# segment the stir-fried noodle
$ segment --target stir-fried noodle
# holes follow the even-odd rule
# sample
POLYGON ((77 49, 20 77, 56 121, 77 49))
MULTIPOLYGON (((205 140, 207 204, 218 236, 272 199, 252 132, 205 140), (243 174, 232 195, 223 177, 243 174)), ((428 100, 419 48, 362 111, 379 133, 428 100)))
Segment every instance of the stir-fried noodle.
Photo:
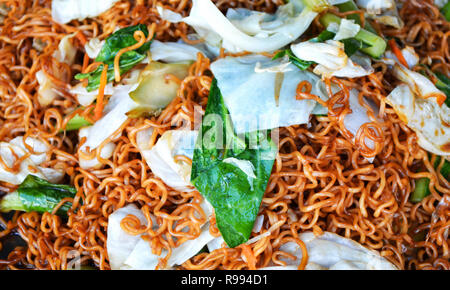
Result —
MULTIPOLYGON (((69 119, 77 113, 94 122, 95 105, 79 108, 77 100, 68 92, 75 74, 86 70, 93 61, 84 56, 84 42, 94 37, 104 39, 118 28, 141 23, 149 27, 154 24, 156 39, 163 41, 182 39, 188 43, 189 28, 185 23, 172 24, 160 19, 156 6, 161 5, 187 16, 192 1, 120 1, 111 9, 95 18, 61 25, 51 19, 50 1, 22 1, 2 0, 0 4, 1 23, 0 34, 0 140, 7 142, 17 136, 37 138, 51 148, 42 167, 61 169, 66 173, 66 184, 73 184, 77 190, 75 198, 62 200, 60 204, 73 202, 66 219, 57 215, 17 212, 8 219, 0 217, 0 240, 12 234, 19 234, 26 242, 26 246, 15 247, 6 260, 0 261, 0 268, 66 269, 75 252, 81 254, 81 263, 104 269, 110 268, 106 247, 108 216, 117 209, 131 203, 138 205, 146 216, 148 224, 143 226, 138 219, 128 215, 120 224, 126 232, 143 235, 155 254, 169 253, 159 261, 162 268, 175 247, 199 236, 201 227, 207 219, 200 205, 202 197, 198 191, 180 192, 170 188, 154 175, 137 149, 136 133, 147 128, 153 128, 152 144, 166 131, 195 123, 194 117, 199 106, 205 109, 212 80, 209 60, 200 54, 184 79, 168 76, 181 84, 177 98, 155 118, 131 118, 121 126, 112 158, 107 160, 99 157, 100 148, 113 139, 108 139, 93 153, 104 166, 100 169, 82 169, 77 162, 79 153, 78 135, 63 131, 69 119), (42 107, 38 100, 38 83, 35 76, 40 69, 56 85, 58 97, 48 106, 42 107), (61 39, 69 34, 75 34, 74 43, 78 50, 74 64, 70 66, 57 61, 53 55, 61 39), (155 216, 159 226, 155 231, 150 214, 155 216)), ((305 267, 307 256, 305 245, 298 237, 299 232, 308 230, 318 233, 329 231, 354 240, 378 252, 401 269, 449 269, 450 184, 439 172, 444 162, 443 157, 436 169, 433 165, 437 157, 429 154, 418 145, 416 135, 384 100, 397 83, 384 63, 376 62, 374 74, 356 79, 329 79, 327 89, 330 99, 325 103, 330 113, 326 116, 311 116, 310 124, 279 128, 279 151, 260 209, 265 223, 251 236, 252 242, 233 248, 223 248, 199 254, 182 264, 180 269, 251 269, 286 264, 281 258, 296 259, 291 254, 281 251, 279 247, 288 242, 298 243, 304 253, 300 269, 305 267), (368 111, 370 122, 361 127, 355 136, 345 128, 343 119, 350 112, 348 91, 353 88, 360 90, 359 101, 368 111), (422 177, 429 177, 431 194, 418 203, 408 201, 417 181, 422 177), (381 108, 376 113, 363 96, 381 108), (330 85, 336 85, 343 89, 334 95, 330 85)), ((440 71, 448 76, 450 67, 449 39, 450 27, 430 1, 404 1, 399 13, 406 26, 400 30, 374 25, 375 29, 383 36, 396 36, 405 45, 413 46, 420 57, 420 62, 429 65, 432 71, 440 71)), ((283 1, 240 1, 214 1, 219 8, 238 7, 273 12, 283 1)), ((297 90, 297 99, 318 98, 310 93, 311 85, 303 82, 297 90)), ((15 190, 15 186, 1 181, 0 190, 5 194, 15 190)), ((210 218, 210 232, 215 236, 220 236, 214 218, 210 218)), ((320 30, 319 24, 316 20, 308 33, 320 30)))

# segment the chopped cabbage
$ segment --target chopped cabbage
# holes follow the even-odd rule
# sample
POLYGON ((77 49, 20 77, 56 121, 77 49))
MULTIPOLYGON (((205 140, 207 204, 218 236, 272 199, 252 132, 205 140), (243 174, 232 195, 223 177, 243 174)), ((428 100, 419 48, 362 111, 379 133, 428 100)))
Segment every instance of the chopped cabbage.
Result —
POLYGON ((164 20, 175 22, 183 21, 194 28, 198 34, 210 44, 217 47, 222 47, 231 52, 239 52, 243 51, 256 52, 268 52, 277 50, 292 42, 302 35, 310 25, 318 13, 303 5, 302 1, 298 0, 293 0, 286 4, 279 7, 275 14, 270 14, 242 9, 230 9, 227 14, 228 18, 224 16, 211 0, 194 0, 192 8, 188 17, 184 18, 180 16, 175 17, 173 12, 169 14, 163 8, 159 8, 160 14, 164 20))
MULTIPOLYGON (((408 65, 408 68, 411 69, 416 65, 419 63, 419 57, 417 53, 415 51, 413 47, 407 46, 401 50, 402 55, 403 55, 405 60, 408 65)), ((394 53, 393 54, 390 50, 385 52, 385 57, 381 60, 388 64, 393 65, 394 65, 396 61, 398 63, 399 61, 394 53)))
MULTIPOLYGON (((191 169, 191 165, 181 161, 175 161, 175 156, 182 155, 192 159, 198 133, 197 131, 181 130, 171 130, 165 132, 158 140, 156 144, 152 148, 148 148, 148 141, 145 141, 142 135, 139 137, 138 146, 142 155, 146 161, 153 173, 162 180, 166 184, 176 190, 188 192, 194 190, 194 189, 190 182, 191 169)), ((150 139, 151 135, 148 132, 143 133, 150 139)))
POLYGON ((211 64, 211 69, 216 79, 226 105, 229 110, 235 132, 239 134, 260 130, 264 130, 293 125, 308 123, 310 115, 316 105, 315 100, 296 100, 296 90, 300 81, 305 80, 312 84, 312 89, 311 93, 320 96, 321 93, 315 84, 321 80, 315 75, 307 71, 301 71, 291 64, 284 73, 271 72, 270 70, 256 71, 257 65, 267 68, 271 66, 275 67, 280 65, 280 59, 273 61, 263 56, 251 55, 243 57, 228 57, 218 60, 211 64), (276 84, 277 74, 282 74, 282 85, 280 91, 276 91, 276 84))
POLYGON ((102 48, 105 43, 105 40, 100 41, 98 38, 92 38, 86 43, 84 47, 87 54, 88 54, 89 58, 94 59, 97 57, 100 52, 102 48))
MULTIPOLYGON (((327 232, 320 236, 316 236, 311 232, 299 233, 299 238, 304 242, 307 248, 308 256, 308 262, 306 266, 306 270, 346 270, 350 269, 355 270, 397 270, 397 267, 384 258, 377 252, 366 248, 354 241, 350 239, 342 237, 333 233, 327 232)), ((286 262, 288 266, 270 266, 259 270, 295 270, 300 263, 302 255, 300 247, 295 242, 289 242, 282 245, 279 250, 294 255, 297 260, 293 260, 280 256, 280 260, 286 262)))
MULTIPOLYGON (((209 222, 202 226, 200 235, 195 239, 186 241, 178 247, 172 249, 172 253, 166 264, 166 268, 170 268, 175 265, 180 265, 195 255, 209 242, 215 238, 209 233, 209 222)), ((148 242, 141 239, 125 262, 125 269, 142 270, 155 270, 161 258, 167 255, 167 251, 163 250, 160 256, 153 254, 150 246, 148 242)))
POLYGON ((27 176, 31 174, 53 183, 57 183, 64 177, 64 172, 56 169, 40 167, 39 165, 46 160, 46 154, 49 150, 49 147, 44 143, 37 139, 30 137, 28 137, 25 141, 28 146, 32 147, 34 152, 30 152, 23 142, 24 138, 20 136, 13 139, 9 142, 0 142, 0 156, 2 160, 8 168, 13 168, 17 160, 29 153, 31 154, 20 162, 19 166, 15 172, 8 171, 3 164, 0 164, 0 181, 2 181, 17 185, 21 184, 27 176))
POLYGON ((383 24, 391 26, 401 30, 404 24, 399 16, 396 4, 394 0, 358 0, 357 3, 358 6, 366 10, 367 14, 366 14, 368 18, 374 19, 383 24))
POLYGON ((57 22, 62 24, 67 23, 74 19, 81 20, 90 17, 95 17, 106 11, 112 7, 118 0, 103 0, 99 1, 85 0, 52 0, 52 16, 53 20, 57 22))
POLYGON ((62 38, 58 46, 58 50, 57 50, 53 53, 53 57, 55 57, 59 62, 63 62, 72 65, 74 62, 77 50, 75 46, 72 44, 70 40, 74 37, 76 33, 73 33, 62 38))
MULTIPOLYGON (((122 269, 145 270, 153 270, 157 267, 159 260, 167 255, 167 251, 163 250, 160 256, 153 254, 148 241, 142 239, 142 235, 133 236, 126 233, 120 226, 121 221, 128 215, 132 215, 138 218, 143 226, 147 226, 147 221, 143 213, 134 205, 132 204, 119 209, 109 216, 108 220, 107 239, 107 249, 111 267, 114 270, 122 269)), ((200 236, 195 239, 184 242, 178 247, 172 249, 172 253, 166 264, 167 269, 175 265, 180 265, 195 255, 208 243, 215 238, 209 232, 209 223, 207 222, 201 226, 200 236)), ((212 207, 205 199, 200 205, 204 212, 206 217, 210 217, 213 213, 212 207)), ((158 228, 155 217, 151 216, 154 231, 158 228)))
POLYGON ((436 102, 434 98, 428 98, 424 99, 418 92, 418 90, 414 90, 406 84, 401 84, 392 91, 390 95, 386 98, 386 102, 391 105, 399 116, 401 120, 405 122, 417 135, 419 145, 426 150, 435 154, 443 156, 450 156, 450 144, 449 140, 450 132, 450 111, 449 107, 445 105, 439 106, 436 102))
MULTIPOLYGON (((356 24, 354 20, 348 20, 345 18, 343 18, 340 23, 338 29, 334 38, 337 41, 345 39, 352 38, 357 35, 361 28, 360 25, 356 24)), ((326 28, 329 29, 330 27, 326 28)))
POLYGON ((107 249, 110 265, 112 270, 120 269, 135 247, 141 239, 140 236, 135 236, 127 234, 120 226, 121 221, 128 215, 132 215, 139 219, 142 225, 147 225, 147 221, 143 213, 134 204, 130 204, 113 212, 108 218, 107 239, 107 249))
POLYGON ((196 61, 198 53, 204 53, 199 49, 189 44, 174 42, 161 42, 155 39, 152 43, 150 50, 151 54, 151 59, 155 61, 160 61, 168 63, 179 63, 183 62, 196 61))
POLYGON ((53 101, 59 94, 56 88, 50 78, 45 74, 43 70, 38 70, 35 75, 39 85, 38 94, 38 101, 41 106, 47 106, 53 102, 53 101))
POLYGON ((425 76, 419 73, 412 71, 400 64, 396 63, 393 69, 394 76, 401 81, 406 83, 416 95, 424 99, 431 99, 438 103, 439 100, 446 100, 446 95, 441 91, 425 76))
POLYGON ((374 71, 370 64, 370 59, 368 57, 360 55, 354 55, 350 58, 347 56, 344 50, 344 44, 341 42, 333 40, 328 40, 324 43, 313 42, 307 41, 291 45, 292 52, 299 58, 306 61, 313 61, 319 64, 314 69, 314 73, 320 75, 324 78, 329 78, 333 76, 340 77, 347 77, 352 78, 365 76, 370 74, 374 71), (368 64, 366 60, 369 60, 368 64))
POLYGON ((105 107, 103 117, 99 120, 91 127, 90 126, 86 141, 80 149, 83 151, 88 148, 93 150, 100 146, 106 139, 112 136, 115 137, 114 134, 121 134, 121 132, 116 132, 128 118, 127 113, 138 106, 129 96, 128 93, 131 87, 125 86, 115 87, 116 90, 105 107))
MULTIPOLYGON (((80 154, 79 159, 79 164, 81 168, 86 169, 97 169, 101 168, 101 162, 95 157, 92 159, 87 159, 83 158, 80 154)), ((116 146, 113 142, 109 142, 103 146, 100 153, 100 157, 103 159, 107 159, 111 158, 116 147, 116 146)), ((84 137, 88 137, 90 133, 92 128, 90 127, 84 127, 79 130, 79 139, 83 138, 84 137)), ((81 150, 85 150, 85 146, 81 146, 81 150)))

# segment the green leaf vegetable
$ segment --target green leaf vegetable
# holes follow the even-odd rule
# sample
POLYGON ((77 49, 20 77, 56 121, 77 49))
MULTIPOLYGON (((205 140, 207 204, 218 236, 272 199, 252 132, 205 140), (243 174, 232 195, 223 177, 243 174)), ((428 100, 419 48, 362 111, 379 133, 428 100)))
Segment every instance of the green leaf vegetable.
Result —
MULTIPOLYGON (((290 61, 302 71, 308 69, 312 64, 316 63, 312 61, 306 61, 299 58, 295 56, 291 49, 287 48, 289 49, 282 50, 275 55, 272 60, 276 60, 285 56, 288 56, 290 61)), ((357 51, 362 49, 368 47, 366 44, 361 41, 354 38, 350 38, 341 40, 340 41, 344 43, 344 50, 348 57, 352 56, 357 51)), ((311 39, 308 41, 315 42, 324 42, 327 40, 333 39, 336 34, 331 31, 325 30, 316 37, 311 39)))
POLYGON ((292 64, 293 64, 303 71, 310 67, 310 66, 315 63, 311 61, 305 61, 300 59, 294 55, 291 49, 286 49, 277 53, 273 58, 273 60, 275 60, 283 57, 287 55, 292 64))
MULTIPOLYGON (((68 185, 52 184, 47 181, 29 174, 16 191, 13 192, 4 196, 0 202, 0 212, 8 212, 14 210, 29 212, 35 211, 41 213, 48 212, 52 212, 61 200, 67 197, 73 198, 76 194, 77 190, 73 187, 68 185)), ((58 215, 66 215, 68 210, 71 208, 72 204, 68 201, 60 207, 57 212, 58 215)))
POLYGON ((450 21, 450 1, 448 2, 442 7, 440 11, 441 11, 441 12, 444 16, 447 21, 450 21))
MULTIPOLYGON (((384 52, 386 48, 387 44, 385 40, 381 37, 376 34, 369 31, 365 29, 361 28, 360 30, 354 38, 358 41, 362 42, 365 45, 360 50, 365 53, 375 58, 380 58, 384 52)), ((321 16, 319 20, 321 24, 327 27, 332 23, 340 24, 341 18, 333 14, 329 13, 325 13, 325 14, 321 16)))
POLYGON ((248 133, 239 138, 234 132, 229 114, 220 91, 214 78, 212 83, 208 102, 202 124, 201 131, 194 152, 191 177, 191 182, 215 209, 216 223, 225 241, 229 247, 235 247, 246 242, 249 238, 260 207, 261 201, 266 188, 277 152, 277 148, 271 139, 263 136, 262 132, 256 132, 248 133), (255 178, 249 179, 247 174, 237 166, 223 161, 228 158, 233 158, 246 162, 251 162, 255 178))
MULTIPOLYGON (((88 79, 88 84, 86 88, 88 92, 98 89, 100 84, 100 78, 105 64, 108 64, 107 77, 107 81, 108 83, 114 80, 114 58, 121 49, 132 46, 137 43, 134 37, 135 31, 142 31, 147 38, 149 33, 146 26, 142 24, 128 27, 118 30, 107 38, 99 54, 94 61, 104 63, 97 67, 94 71, 87 73, 80 73, 75 76, 76 80, 88 79)), ((127 72, 140 62, 145 59, 146 53, 149 49, 152 41, 148 41, 138 49, 127 52, 121 55, 119 62, 119 70, 121 75, 127 72)))
POLYGON ((68 122, 66 126, 65 131, 71 131, 78 130, 84 127, 90 126, 93 124, 87 120, 83 117, 77 114, 71 118, 68 122))
MULTIPOLYGON (((356 51, 369 47, 369 46, 360 40, 359 40, 355 38, 349 38, 340 40, 344 45, 344 49, 347 56, 349 57, 353 55, 356 51)), ((310 40, 310 41, 315 42, 324 42, 327 40, 333 39, 335 37, 336 33, 333 32, 328 30, 325 30, 319 34, 320 35, 316 37, 310 40)))
MULTIPOLYGON (((420 202, 427 196, 431 194, 431 192, 429 188, 430 179, 425 177, 424 178, 420 178, 416 181, 415 185, 415 189, 411 195, 410 200, 411 202, 416 203, 420 202)), ((443 177, 450 181, 450 162, 446 160, 445 160, 440 172, 443 177)), ((439 164, 441 160, 441 157, 437 157, 434 166, 436 169, 439 164)))
POLYGON ((446 97, 445 103, 449 108, 450 106, 450 79, 445 75, 439 72, 435 72, 434 74, 438 80, 435 85, 440 90, 445 93, 447 98, 446 97))

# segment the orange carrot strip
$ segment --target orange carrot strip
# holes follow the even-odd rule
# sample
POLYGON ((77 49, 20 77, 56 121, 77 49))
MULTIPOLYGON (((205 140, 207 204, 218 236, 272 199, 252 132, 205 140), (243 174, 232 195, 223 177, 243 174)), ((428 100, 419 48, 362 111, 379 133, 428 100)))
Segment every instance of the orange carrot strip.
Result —
POLYGON ((104 65, 100 79, 99 93, 98 93, 96 105, 94 112, 95 118, 95 120, 99 120, 102 116, 104 97, 105 88, 107 83, 107 76, 108 66, 109 65, 105 64, 104 65))
POLYGON ((395 39, 390 39, 388 42, 390 46, 392 51, 396 56, 400 63, 406 67, 408 67, 408 65, 401 51, 397 45, 395 39))

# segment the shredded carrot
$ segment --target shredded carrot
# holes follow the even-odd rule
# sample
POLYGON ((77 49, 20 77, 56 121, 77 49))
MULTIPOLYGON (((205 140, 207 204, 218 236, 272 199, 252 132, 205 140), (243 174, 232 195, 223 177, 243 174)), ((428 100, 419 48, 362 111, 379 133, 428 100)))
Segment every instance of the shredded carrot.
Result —
POLYGON ((242 253, 245 257, 250 270, 256 270, 256 262, 257 260, 250 246, 246 244, 243 244, 242 247, 242 253))
POLYGON ((121 49, 116 55, 114 59, 114 72, 115 80, 116 82, 120 82, 120 69, 119 67, 120 57, 125 53, 139 48, 146 43, 146 38, 143 32, 138 30, 139 31, 135 31, 134 36, 134 37, 138 42, 135 44, 131 46, 121 49))
POLYGON ((99 120, 102 116, 103 107, 104 99, 104 93, 107 82, 107 76, 108 66, 109 65, 105 64, 104 65, 100 79, 99 93, 98 93, 96 105, 94 112, 95 118, 95 120, 99 120))
POLYGON ((401 51, 397 45, 395 39, 390 39, 388 42, 390 46, 392 51, 395 55, 401 64, 405 66, 406 67, 408 67, 408 65, 401 51))

